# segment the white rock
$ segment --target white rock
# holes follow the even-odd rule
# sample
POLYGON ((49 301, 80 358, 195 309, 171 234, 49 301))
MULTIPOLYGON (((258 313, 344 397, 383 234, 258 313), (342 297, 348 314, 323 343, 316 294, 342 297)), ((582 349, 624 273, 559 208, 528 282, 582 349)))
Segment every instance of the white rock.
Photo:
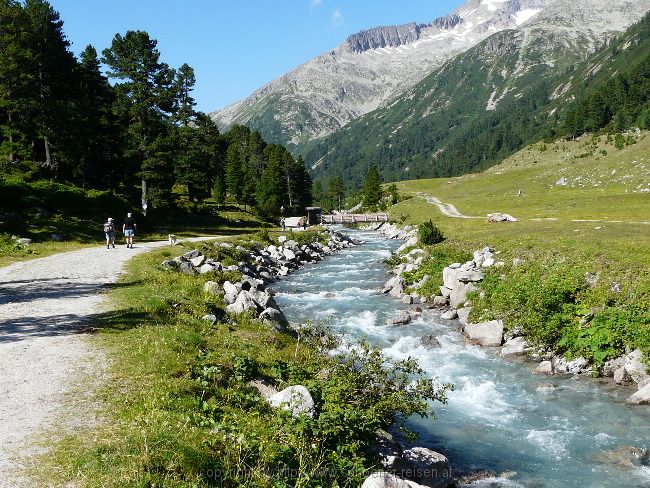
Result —
POLYGON ((645 405, 650 404, 650 384, 647 384, 646 386, 636 392, 626 399, 626 403, 633 405, 645 405))
POLYGON ((520 356, 525 355, 527 347, 526 341, 524 337, 516 337, 506 341, 506 342, 501 349, 500 354, 503 357, 507 357, 520 356))
POLYGON ((456 285, 458 284, 456 267, 455 269, 450 266, 443 269, 443 281, 444 287, 449 288, 447 289, 453 290, 456 285))
POLYGON ((278 236, 278 242, 282 244, 283 243, 287 241, 287 237, 285 236, 278 236))
POLYGON ((451 293, 452 290, 448 288, 445 286, 440 286, 440 295, 448 299, 450 297, 451 293))
POLYGON ((283 249, 283 254, 285 258, 289 261, 292 261, 296 259, 296 256, 294 252, 290 249, 283 249))
POLYGON ((314 402, 307 388, 301 385, 293 385, 271 396, 268 400, 271 406, 281 408, 290 411, 294 418, 304 414, 309 417, 313 417, 315 413, 315 407, 314 402))
POLYGON ((406 477, 415 479, 419 483, 431 487, 447 486, 451 481, 452 477, 450 465, 448 459, 443 455, 430 449, 422 447, 414 447, 403 451, 403 457, 406 466, 402 473, 406 477))
POLYGON ((475 343, 482 346, 493 347, 501 346, 503 339, 503 323, 500 319, 476 324, 469 324, 464 327, 464 332, 467 338, 471 343, 475 343))
POLYGON ((461 325, 467 325, 469 322, 469 316, 472 309, 472 307, 464 307, 466 308, 461 308, 457 309, 457 314, 459 321, 461 325))
POLYGON ((367 477, 361 486, 361 488, 419 488, 422 486, 414 482, 406 481, 388 472, 376 472, 367 477))
POLYGON ((458 313, 455 309, 451 309, 441 314, 441 318, 447 320, 452 320, 458 317, 458 313))
POLYGON ((452 291, 450 295, 449 301, 452 308, 458 308, 464 305, 467 300, 467 295, 471 292, 477 290, 477 287, 472 282, 466 283, 458 282, 452 291))
POLYGON ((233 304, 236 300, 238 296, 240 289, 235 285, 229 281, 225 281, 223 285, 224 293, 224 300, 229 304, 233 304))
POLYGON ((204 285, 203 290, 207 293, 215 295, 220 295, 222 291, 222 290, 221 286, 217 283, 213 281, 207 281, 204 285))
POLYGON ((643 355, 641 350, 637 349, 630 353, 625 356, 625 368, 628 373, 637 384, 648 376, 646 372, 645 367, 643 363, 643 355))
POLYGON ((201 265, 198 270, 200 274, 205 274, 211 272, 215 270, 214 266, 211 264, 206 263, 202 265, 201 265))
POLYGON ((554 373, 553 364, 551 361, 542 361, 535 369, 532 373, 539 374, 551 375, 554 373))
POLYGON ((217 317, 213 314, 207 314, 202 317, 202 320, 209 322, 211 324, 215 324, 217 320, 217 317))
POLYGON ((198 256, 191 259, 190 261, 194 267, 199 267, 204 264, 205 260, 207 259, 206 256, 201 254, 201 255, 198 256))
POLYGON ((240 314, 246 311, 251 311, 256 312, 258 307, 251 297, 248 291, 243 290, 239 294, 235 302, 231 304, 226 307, 226 311, 230 313, 240 314))

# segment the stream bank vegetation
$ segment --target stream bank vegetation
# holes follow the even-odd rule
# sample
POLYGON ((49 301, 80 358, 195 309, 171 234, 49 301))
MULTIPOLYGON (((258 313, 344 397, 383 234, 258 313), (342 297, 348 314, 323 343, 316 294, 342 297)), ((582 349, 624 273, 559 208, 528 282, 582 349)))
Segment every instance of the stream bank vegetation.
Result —
POLYGON ((421 224, 430 220, 448 237, 443 243, 427 247, 429 256, 418 270, 404 275, 408 283, 415 283, 427 274, 437 279, 427 281, 418 293, 436 295, 443 267, 455 262, 461 263, 472 259, 472 252, 488 246, 497 250, 505 266, 486 270, 480 292, 471 297, 473 322, 502 319, 506 332, 515 331, 526 336, 529 342, 570 358, 581 356, 589 360, 597 373, 606 361, 638 348, 650 359, 650 233, 650 208, 648 204, 648 169, 647 152, 650 142, 646 132, 636 134, 637 143, 616 149, 614 137, 590 136, 577 140, 531 145, 487 172, 448 179, 418 180, 398 183, 400 192, 412 196, 391 208, 391 215, 402 215, 404 224, 421 224), (418 195, 422 191, 454 205, 464 214, 481 217, 493 212, 509 212, 520 220, 513 223, 489 223, 479 219, 447 218, 418 195), (587 149, 591 154, 580 157, 587 149))
MULTIPOLYGON (((204 281, 236 280, 232 273, 217 271, 194 277, 163 269, 160 263, 190 249, 184 246, 157 250, 134 258, 126 273, 110 293, 113 310, 97 317, 99 332, 92 337, 110 358, 109 380, 98 392, 102 422, 86 431, 71 435, 57 442, 39 467, 38 476, 47 476, 47 484, 110 487, 179 486, 206 487, 359 486, 377 462, 370 450, 376 431, 395 423, 403 428, 403 420, 412 415, 431 416, 431 401, 445 401, 446 386, 426 378, 414 360, 390 361, 376 349, 362 343, 345 354, 327 355, 333 337, 319 325, 299 329, 298 340, 244 314, 236 316, 226 315, 221 297, 203 292, 204 281), (307 387, 315 402, 316 416, 292 418, 286 410, 272 408, 251 384, 251 380, 262 380, 279 389, 298 383, 307 387), (200 318, 213 313, 218 320, 213 324, 200 318)), ((244 258, 236 248, 224 248, 209 242, 198 245, 202 253, 226 263, 244 258)), ((250 247, 251 239, 243 236, 229 242, 250 247)), ((255 239, 275 238, 277 233, 261 232, 255 239)), ((301 233, 299 239, 314 239, 315 233, 301 233)))

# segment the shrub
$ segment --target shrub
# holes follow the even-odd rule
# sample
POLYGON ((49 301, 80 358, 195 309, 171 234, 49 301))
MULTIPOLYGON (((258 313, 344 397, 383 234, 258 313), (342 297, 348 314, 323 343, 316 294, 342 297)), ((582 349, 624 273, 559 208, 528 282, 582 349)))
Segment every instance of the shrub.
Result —
POLYGON ((430 220, 427 222, 425 222, 419 225, 419 235, 420 243, 424 245, 434 245, 440 243, 444 240, 444 237, 441 230, 430 220))

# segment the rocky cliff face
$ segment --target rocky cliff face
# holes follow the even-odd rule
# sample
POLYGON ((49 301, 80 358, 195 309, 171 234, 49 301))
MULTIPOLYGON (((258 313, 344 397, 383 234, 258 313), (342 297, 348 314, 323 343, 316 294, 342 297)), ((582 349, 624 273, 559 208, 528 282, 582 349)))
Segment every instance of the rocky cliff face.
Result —
POLYGON ((470 0, 449 16, 438 18, 427 24, 409 24, 371 29, 352 35, 338 47, 311 60, 256 91, 246 99, 210 114, 222 129, 238 122, 260 130, 266 139, 294 146, 332 133, 356 118, 373 110, 413 86, 433 70, 458 54, 465 51, 495 33, 505 29, 517 28, 559 0, 470 0))

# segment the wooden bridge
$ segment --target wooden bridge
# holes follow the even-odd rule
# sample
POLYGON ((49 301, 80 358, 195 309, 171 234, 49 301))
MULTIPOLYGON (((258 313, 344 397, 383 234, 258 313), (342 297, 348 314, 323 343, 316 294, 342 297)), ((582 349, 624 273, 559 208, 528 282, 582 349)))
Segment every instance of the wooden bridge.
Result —
POLYGON ((325 224, 348 223, 373 222, 385 222, 389 221, 389 217, 387 213, 354 214, 340 213, 342 214, 324 215, 321 216, 321 223, 325 224))

